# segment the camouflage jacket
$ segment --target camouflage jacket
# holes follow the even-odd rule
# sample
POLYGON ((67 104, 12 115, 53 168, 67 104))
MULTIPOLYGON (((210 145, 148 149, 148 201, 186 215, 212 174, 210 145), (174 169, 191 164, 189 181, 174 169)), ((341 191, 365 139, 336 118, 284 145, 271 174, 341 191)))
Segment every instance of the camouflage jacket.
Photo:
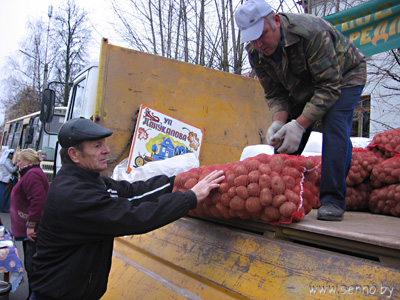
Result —
POLYGON ((258 77, 265 92, 265 96, 272 114, 281 111, 287 111, 292 118, 301 114, 311 120, 315 121, 321 118, 338 99, 342 88, 364 85, 366 81, 366 64, 364 55, 344 36, 329 23, 312 15, 289 14, 280 14, 281 22, 282 49, 281 62, 278 62, 255 49, 251 44, 247 45, 250 63, 258 77))

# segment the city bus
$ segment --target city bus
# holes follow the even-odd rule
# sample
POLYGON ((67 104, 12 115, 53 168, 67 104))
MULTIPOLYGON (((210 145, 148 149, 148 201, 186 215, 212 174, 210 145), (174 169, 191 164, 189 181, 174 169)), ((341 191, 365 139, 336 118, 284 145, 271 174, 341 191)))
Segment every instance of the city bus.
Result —
POLYGON ((39 152, 42 159, 41 166, 50 182, 53 177, 54 153, 57 140, 57 134, 62 124, 63 124, 66 111, 66 107, 55 107, 52 121, 48 123, 41 122, 40 117, 40 111, 14 119, 5 123, 3 131, 2 142, 2 149, 15 149, 17 152, 23 149, 31 148, 39 152))

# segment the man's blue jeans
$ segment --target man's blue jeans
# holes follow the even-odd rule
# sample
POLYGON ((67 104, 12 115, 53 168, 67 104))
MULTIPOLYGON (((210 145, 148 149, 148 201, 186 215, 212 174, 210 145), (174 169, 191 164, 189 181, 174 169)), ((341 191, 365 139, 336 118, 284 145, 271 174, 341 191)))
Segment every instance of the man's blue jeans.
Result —
POLYGON ((358 102, 364 86, 358 86, 356 87, 342 89, 341 96, 335 104, 325 115, 322 120, 323 124, 323 134, 322 157, 321 172, 320 195, 320 200, 321 204, 331 202, 346 210, 345 202, 346 190, 346 178, 350 168, 353 148, 350 138, 352 124, 353 112, 358 102))
MULTIPOLYGON (((323 130, 322 161, 321 166, 320 200, 321 204, 332 202, 345 210, 346 178, 350 169, 352 154, 352 144, 350 138, 352 124, 353 112, 358 102, 364 86, 356 86, 358 87, 342 88, 341 95, 337 101, 324 116, 322 120, 323 130)), ((310 125, 303 135, 299 148, 296 152, 290 155, 300 155, 304 149, 314 126, 310 125)))

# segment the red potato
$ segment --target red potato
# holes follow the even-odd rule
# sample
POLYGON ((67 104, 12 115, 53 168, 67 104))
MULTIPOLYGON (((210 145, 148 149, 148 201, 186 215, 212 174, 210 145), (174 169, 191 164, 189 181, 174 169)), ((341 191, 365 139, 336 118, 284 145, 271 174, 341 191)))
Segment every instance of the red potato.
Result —
POLYGON ((243 164, 239 164, 235 169, 234 171, 236 176, 245 175, 249 174, 248 173, 248 170, 246 166, 243 164))
POLYGON ((226 181, 230 186, 234 186, 234 181, 236 177, 235 174, 230 174, 226 177, 226 181))
POLYGON ((395 193, 393 198, 395 199, 395 202, 396 200, 399 204, 400 202, 400 193, 396 192, 395 193))
POLYGON ((281 215, 287 218, 290 218, 295 211, 296 213, 297 208, 296 204, 295 204, 292 202, 285 202, 279 207, 279 211, 281 215))
POLYGON ((385 182, 387 184, 393 184, 399 182, 399 179, 390 175, 388 175, 387 177, 386 175, 385 182))
POLYGON ((272 176, 271 181, 271 186, 273 190, 276 195, 283 194, 285 190, 285 184, 280 176, 272 176))
POLYGON ((272 171, 270 166, 266 164, 262 164, 264 163, 260 164, 258 169, 262 175, 263 174, 270 175, 272 171))
POLYGON ((244 210, 240 210, 242 211, 236 211, 237 216, 241 219, 243 220, 247 220, 251 218, 251 213, 248 212, 244 210))
POLYGON ((316 168, 315 170, 309 171, 305 173, 305 180, 310 182, 316 185, 319 184, 320 180, 321 173, 321 169, 320 168, 316 168))
POLYGON ((269 206, 264 209, 264 213, 267 219, 271 221, 268 222, 271 222, 276 221, 280 219, 280 216, 279 209, 271 206, 269 206))
POLYGON ((248 182, 249 182, 248 177, 248 175, 239 175, 239 176, 235 178, 234 183, 234 184, 236 187, 241 186, 247 186, 248 182))
POLYGON ((225 169, 224 172, 225 177, 228 178, 228 176, 233 175, 234 175, 234 170, 230 169, 225 169))
POLYGON ((248 176, 250 184, 251 183, 258 183, 259 179, 261 175, 261 174, 259 170, 254 170, 250 172, 248 176))
POLYGON ((223 205, 229 207, 230 202, 232 198, 230 197, 228 193, 223 193, 221 196, 220 201, 223 205))
POLYGON ((257 213, 261 211, 262 207, 261 203, 260 202, 260 198, 256 197, 250 197, 246 200, 245 205, 245 207, 248 212, 253 213, 257 213))
POLYGON ((219 219, 223 217, 222 213, 219 211, 215 205, 213 205, 209 207, 209 211, 212 217, 216 218, 220 218, 219 219))
POLYGON ((269 162, 269 164, 271 168, 271 170, 277 172, 277 173, 281 173, 283 166, 287 156, 283 154, 276 154, 272 156, 269 162))
POLYGON ((264 206, 270 206, 272 205, 272 201, 273 199, 271 190, 269 188, 265 188, 261 190, 260 195, 260 203, 264 206))
POLYGON ((256 183, 250 183, 247 187, 249 197, 250 196, 259 197, 260 195, 261 190, 259 185, 256 183))
POLYGON ((272 204, 273 207, 278 208, 285 202, 287 201, 287 199, 285 195, 280 194, 273 197, 272 204))
POLYGON ((310 157, 301 157, 304 159, 299 160, 300 165, 307 169, 308 170, 314 169, 314 168, 318 166, 320 162, 319 161, 318 157, 308 156, 310 157))
POLYGON ((305 208, 305 212, 306 214, 310 212, 313 206, 314 207, 316 204, 316 202, 318 198, 315 194, 310 191, 310 189, 304 187, 303 194, 302 193, 303 201, 303 206, 307 206, 305 208))
POLYGON ((224 219, 230 219, 231 217, 229 213, 229 209, 226 205, 225 207, 222 203, 218 203, 217 202, 216 207, 218 210, 222 215, 224 219))
POLYGON ((234 196, 230 202, 230 207, 232 210, 239 211, 243 211, 245 208, 245 200, 238 196, 234 196))
POLYGON ((254 157, 256 158, 256 159, 260 161, 261 164, 265 164, 269 163, 269 159, 270 160, 272 156, 267 154, 261 153, 263 154, 260 154, 254 157))
POLYGON ((397 169, 392 170, 391 174, 390 175, 396 178, 400 179, 400 167, 395 168, 397 169))
POLYGON ((261 189, 266 188, 271 188, 271 180, 270 176, 266 174, 262 174, 259 179, 259 185, 261 189))
POLYGON ((203 211, 202 216, 209 217, 213 217, 212 213, 211 213, 209 208, 211 207, 205 203, 203 203, 202 208, 203 211))
POLYGON ((195 178, 191 178, 189 179, 185 182, 184 187, 187 191, 188 190, 194 187, 198 182, 199 181, 195 178))
POLYGON ((178 174, 175 178, 174 183, 174 189, 179 189, 183 188, 184 182, 182 181, 183 177, 183 173, 178 174))
POLYGON ((296 206, 300 205, 300 198, 298 194, 297 194, 293 191, 289 189, 286 189, 285 191, 285 195, 288 201, 294 203, 296 206))
POLYGON ((292 189, 294 188, 296 184, 296 180, 292 177, 288 175, 284 175, 283 177, 282 175, 282 179, 285 184, 286 189, 292 189))
POLYGON ((218 190, 221 194, 226 193, 227 193, 230 187, 229 183, 225 182, 222 182, 219 187, 218 190))
POLYGON ((240 198, 244 199, 247 199, 249 196, 248 189, 244 186, 240 186, 236 187, 236 196, 237 194, 240 198))
POLYGON ((232 198, 235 196, 236 196, 236 188, 237 187, 233 186, 229 188, 228 193, 229 197, 232 198))
POLYGON ((249 172, 256 170, 258 170, 259 165, 261 164, 260 161, 254 158, 250 158, 252 159, 246 160, 244 162, 246 167, 249 172))
POLYGON ((265 222, 269 223, 273 221, 274 220, 269 219, 265 214, 263 211, 260 216, 260 219, 265 222))
POLYGON ((301 177, 302 172, 293 167, 284 167, 282 171, 282 175, 287 175, 295 179, 301 177))

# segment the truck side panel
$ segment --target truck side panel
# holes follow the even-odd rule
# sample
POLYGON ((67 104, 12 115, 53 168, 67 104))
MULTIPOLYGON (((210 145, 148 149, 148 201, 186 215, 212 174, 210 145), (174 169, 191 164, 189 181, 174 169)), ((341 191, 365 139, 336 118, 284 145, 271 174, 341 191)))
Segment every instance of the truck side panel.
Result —
POLYGON ((261 139, 265 134, 271 121, 268 107, 265 101, 263 90, 257 80, 158 56, 110 45, 104 39, 100 59, 98 88, 94 118, 99 124, 115 131, 108 142, 111 150, 111 159, 126 158, 129 154, 132 133, 134 129, 138 110, 141 104, 145 104, 150 107, 168 115, 204 129, 203 145, 200 157, 200 164, 220 164, 238 161, 244 147, 261 143, 261 139))
MULTIPOLYGON (((135 295, 137 299, 291 299, 337 299, 351 294, 351 299, 364 299, 367 295, 374 299, 382 299, 381 286, 392 288, 392 299, 399 299, 400 270, 385 267, 346 255, 286 242, 256 234, 247 233, 192 218, 183 218, 156 231, 143 235, 116 238, 114 250, 113 265, 109 281, 108 290, 102 299, 130 299, 129 295, 135 295), (182 297, 186 292, 190 292, 192 296, 182 297), (325 292, 320 292, 319 288, 326 288, 325 292)), ((387 289, 385 297, 390 296, 387 289)))

